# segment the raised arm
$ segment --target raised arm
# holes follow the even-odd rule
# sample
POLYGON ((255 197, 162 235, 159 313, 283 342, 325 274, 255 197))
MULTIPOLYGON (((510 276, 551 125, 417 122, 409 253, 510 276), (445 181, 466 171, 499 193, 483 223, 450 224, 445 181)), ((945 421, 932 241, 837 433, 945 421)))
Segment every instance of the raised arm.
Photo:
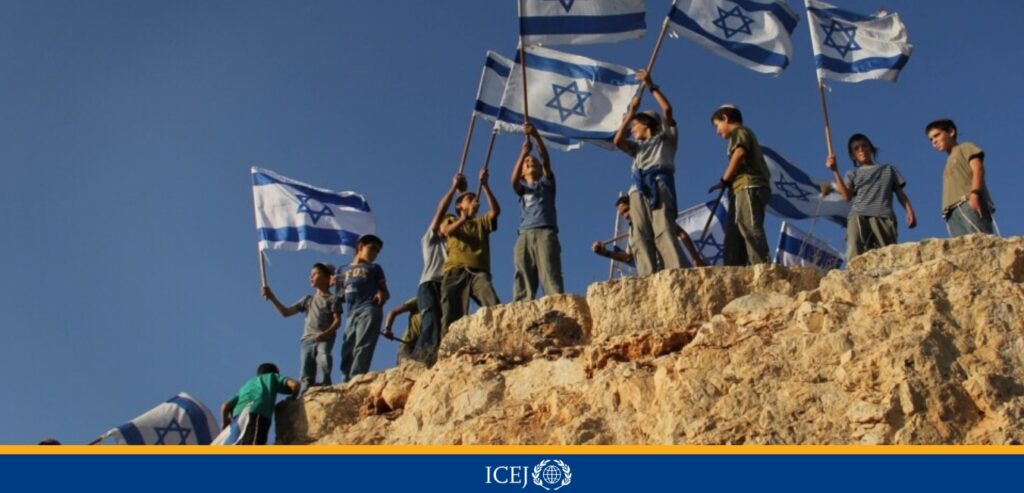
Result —
POLYGON ((543 175, 549 179, 554 184, 555 177, 551 167, 550 156, 543 140, 536 128, 528 122, 524 127, 529 135, 532 136, 536 144, 541 163, 543 175))
POLYGON ((488 180, 489 174, 488 169, 482 168, 479 176, 481 188, 481 190, 486 197, 487 198, 489 210, 486 215, 490 221, 495 221, 500 215, 501 211, 500 206, 489 186, 488 180))
POLYGON ((262 295, 266 300, 270 301, 278 312, 284 317, 289 317, 299 312, 300 310, 298 304, 290 307, 285 307, 278 299, 269 286, 264 286, 262 289, 262 295))
POLYGON ((837 160, 835 154, 830 154, 826 161, 826 167, 832 172, 836 188, 842 196, 845 201, 849 202, 852 198, 852 193, 846 185, 838 170, 837 160))
POLYGON ((631 101, 626 114, 620 126, 613 137, 613 142, 615 146, 627 154, 631 152, 632 148, 632 144, 627 137, 631 123, 640 105, 641 99, 637 94, 631 101))
POLYGON ((663 115, 663 123, 667 126, 675 127, 676 123, 673 116, 673 110, 671 105, 664 94, 660 89, 660 87, 654 84, 649 73, 645 70, 638 70, 636 76, 644 85, 648 87, 657 104, 659 105, 663 115))
POLYGON ((437 234, 441 234, 439 228, 442 220, 451 203, 454 196, 458 189, 465 187, 466 181, 464 175, 458 173, 453 177, 451 186, 439 202, 429 228, 437 234))
POLYGON ((510 180, 512 188, 517 195, 522 195, 524 191, 520 183, 522 176, 522 169, 524 165, 525 159, 529 154, 532 149, 529 137, 529 134, 527 134, 515 164, 513 168, 510 180))

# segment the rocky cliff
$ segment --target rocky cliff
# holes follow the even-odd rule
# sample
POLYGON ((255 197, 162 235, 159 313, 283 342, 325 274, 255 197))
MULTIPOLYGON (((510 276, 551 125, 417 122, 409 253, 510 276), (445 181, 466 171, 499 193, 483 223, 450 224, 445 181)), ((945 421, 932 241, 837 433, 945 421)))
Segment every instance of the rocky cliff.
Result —
POLYGON ((823 277, 813 270, 769 266, 676 270, 638 279, 625 279, 591 285, 585 297, 565 295, 483 309, 451 326, 437 364, 429 370, 414 364, 361 376, 346 384, 317 389, 278 407, 278 443, 363 444, 1005 444, 1024 442, 1024 238, 969 237, 896 245, 866 254, 823 277))

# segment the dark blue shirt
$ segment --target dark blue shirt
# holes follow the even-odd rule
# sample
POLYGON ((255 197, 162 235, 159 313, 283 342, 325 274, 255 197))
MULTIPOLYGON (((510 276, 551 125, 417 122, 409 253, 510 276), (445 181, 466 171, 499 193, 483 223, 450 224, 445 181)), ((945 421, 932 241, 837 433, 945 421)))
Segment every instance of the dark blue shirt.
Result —
POLYGON ((358 308, 374 304, 374 296, 380 289, 385 281, 385 276, 383 270, 377 263, 358 263, 341 266, 337 270, 337 276, 336 280, 339 297, 343 297, 349 308, 349 313, 358 308))
POLYGON ((522 230, 543 227, 557 228, 557 217, 555 207, 555 185, 547 176, 543 176, 531 185, 524 180, 519 180, 523 191, 519 198, 521 210, 521 221, 518 229, 522 230))

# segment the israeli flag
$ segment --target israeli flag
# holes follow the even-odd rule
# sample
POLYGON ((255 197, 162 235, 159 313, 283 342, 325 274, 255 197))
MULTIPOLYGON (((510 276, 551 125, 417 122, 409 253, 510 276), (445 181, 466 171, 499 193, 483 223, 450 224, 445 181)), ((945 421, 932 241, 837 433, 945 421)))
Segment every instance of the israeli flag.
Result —
POLYGON ((255 212, 260 249, 274 249, 297 250, 309 249, 330 253, 349 253, 354 251, 357 240, 361 235, 374 233, 376 229, 375 218, 366 199, 361 195, 354 192, 336 192, 316 187, 285 177, 268 170, 252 167, 252 171, 255 212))
POLYGON ((213 433, 218 429, 213 415, 206 406, 186 393, 182 392, 154 408, 124 424, 107 432, 102 439, 112 437, 121 445, 208 445, 214 437, 213 433))
POLYGON ((781 231, 780 238, 775 257, 775 263, 785 266, 813 266, 823 271, 841 268, 844 258, 843 254, 826 242, 811 235, 783 221, 781 231))
MULTIPOLYGON (((492 123, 496 122, 500 112, 502 99, 510 72, 513 66, 512 60, 488 50, 478 89, 474 112, 479 117, 492 123)), ((580 148, 582 144, 558 135, 542 132, 538 129, 545 143, 548 147, 566 151, 574 150, 580 148)), ((510 124, 506 131, 523 132, 521 125, 514 125, 510 124)))
POLYGON ((771 195, 767 211, 784 219, 800 219, 822 217, 845 228, 850 208, 850 204, 842 199, 839 193, 830 190, 829 194, 822 198, 820 185, 816 183, 801 169, 784 158, 772 149, 762 145, 761 149, 771 175, 770 183, 771 195))
MULTIPOLYGON (((542 134, 553 134, 575 141, 591 142, 606 148, 612 148, 612 139, 621 124, 631 98, 636 94, 640 84, 632 69, 540 47, 526 47, 525 52, 530 121, 542 134)), ((517 61, 510 73, 503 97, 497 127, 504 131, 520 131, 524 120, 523 81, 522 70, 517 61)))
POLYGON ((867 16, 847 11, 817 0, 805 0, 810 27, 811 37, 818 77, 847 82, 857 82, 874 79, 895 82, 903 68, 909 60, 913 47, 909 42, 906 28, 896 13, 890 14, 882 10, 871 16, 867 16))
POLYGON ((523 42, 529 45, 610 43, 642 37, 646 33, 645 0, 523 0, 521 4, 520 25, 523 42))
POLYGON ((792 56, 792 47, 790 37, 798 22, 798 17, 783 0, 679 0, 674 2, 669 14, 671 34, 686 37, 717 54, 758 72, 779 75, 788 65, 792 56))
POLYGON ((211 445, 238 445, 242 439, 246 428, 248 426, 252 404, 251 403, 246 405, 242 412, 233 418, 228 426, 224 428, 221 432, 211 443, 211 445))
MULTIPOLYGON (((716 201, 712 200, 693 206, 682 211, 677 215, 676 224, 688 234, 708 265, 722 265, 724 257, 725 226, 728 220, 728 199, 724 196, 720 199, 717 209, 715 205, 716 201), (708 226, 708 232, 702 242, 701 237, 704 233, 704 228, 714 210, 714 216, 708 226)), ((687 250, 683 249, 684 253, 692 266, 693 260, 687 250)))

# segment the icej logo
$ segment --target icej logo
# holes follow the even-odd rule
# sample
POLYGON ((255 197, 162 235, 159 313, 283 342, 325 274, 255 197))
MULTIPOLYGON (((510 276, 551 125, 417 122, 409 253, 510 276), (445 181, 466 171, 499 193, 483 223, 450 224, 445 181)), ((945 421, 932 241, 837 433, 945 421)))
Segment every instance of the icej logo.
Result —
POLYGON ((557 490, 570 484, 572 479, 571 469, 564 461, 557 460, 543 460, 534 467, 532 473, 532 479, 534 484, 548 490, 557 490))
POLYGON ((560 460, 553 460, 545 459, 532 468, 528 466, 511 465, 495 466, 486 466, 487 476, 486 484, 512 485, 519 486, 522 490, 531 482, 547 491, 555 491, 570 484, 572 479, 571 469, 566 463, 560 460))

